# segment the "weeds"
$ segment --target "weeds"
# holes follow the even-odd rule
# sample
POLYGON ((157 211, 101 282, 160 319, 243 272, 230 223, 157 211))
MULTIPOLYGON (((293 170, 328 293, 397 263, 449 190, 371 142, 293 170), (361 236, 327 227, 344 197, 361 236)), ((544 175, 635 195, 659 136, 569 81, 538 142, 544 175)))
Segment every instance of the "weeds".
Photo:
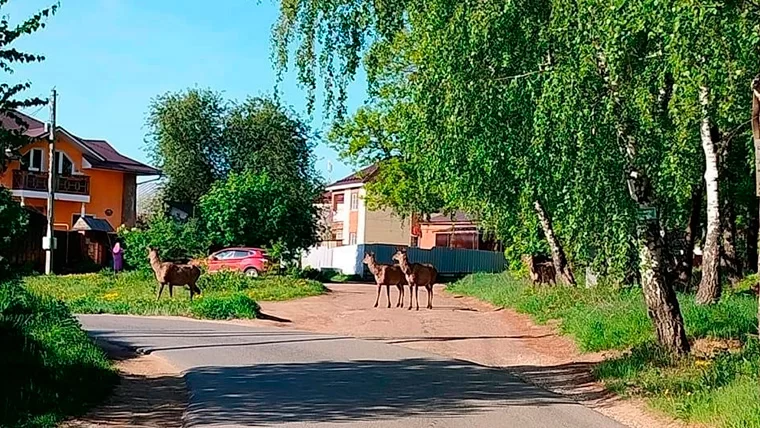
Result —
POLYGON ((25 278, 25 283, 33 291, 62 300, 76 313, 101 313, 147 315, 174 315, 213 319, 244 318, 255 318, 260 311, 256 301, 283 300, 321 294, 325 289, 321 283, 306 280, 278 277, 250 278, 238 273, 224 272, 203 275, 198 283, 203 293, 190 302, 188 292, 185 288, 175 287, 175 296, 171 298, 165 294, 160 300, 156 299, 157 284, 151 272, 141 271, 133 271, 116 274, 109 272, 90 274, 48 277, 38 276, 25 278))
POLYGON ((65 417, 79 414, 108 395, 117 380, 117 376, 103 352, 91 342, 63 303, 50 298, 40 297, 30 293, 16 282, 0 283, 0 341, 2 347, 0 361, 0 426, 39 427, 52 427, 65 417))
POLYGON ((716 305, 704 306, 696 305, 692 295, 682 294, 678 296, 690 339, 709 338, 716 340, 738 339, 739 349, 721 352, 711 357, 673 357, 654 344, 653 327, 647 316, 643 297, 639 288, 617 289, 602 287, 588 289, 575 287, 534 287, 507 274, 475 274, 467 277, 448 287, 449 292, 477 297, 499 306, 508 307, 530 315, 539 323, 558 319, 560 331, 574 338, 582 351, 627 350, 621 357, 603 362, 595 370, 595 375, 619 394, 645 396, 653 406, 681 419, 724 427, 760 427, 760 345, 753 335, 757 333, 757 299, 748 290, 756 279, 744 280, 735 290, 727 290, 722 300, 716 305))

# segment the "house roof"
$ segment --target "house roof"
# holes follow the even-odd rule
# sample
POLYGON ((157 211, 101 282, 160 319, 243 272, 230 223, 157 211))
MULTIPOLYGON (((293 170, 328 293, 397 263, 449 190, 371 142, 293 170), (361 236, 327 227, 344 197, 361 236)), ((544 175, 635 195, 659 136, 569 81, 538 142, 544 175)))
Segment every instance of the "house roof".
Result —
MULTIPOLYGON (((82 149, 85 158, 94 168, 114 170, 132 173, 138 175, 161 175, 159 170, 122 155, 117 152, 106 140, 91 140, 83 139, 71 133, 64 128, 59 126, 55 129, 64 137, 82 149)), ((21 128, 17 120, 9 115, 15 116, 27 125, 23 134, 32 139, 45 137, 45 123, 19 111, 13 111, 12 113, 0 114, 0 126, 6 129, 15 130, 21 128)))
POLYGON ((113 233, 114 229, 107 220, 86 216, 79 218, 75 224, 73 225, 72 230, 77 231, 98 231, 102 232, 113 233))
POLYGON ((439 214, 435 214, 431 215, 429 221, 421 221, 421 223, 432 224, 463 224, 474 225, 475 221, 472 219, 465 213, 461 211, 455 211, 453 215, 439 214))
POLYGON ((341 179, 327 186, 328 189, 334 187, 351 185, 356 184, 362 184, 367 182, 371 180, 377 173, 379 169, 377 164, 374 164, 353 173, 348 176, 341 179))
POLYGON ((139 175, 160 175, 160 171, 153 167, 144 164, 120 154, 105 140, 97 140, 83 139, 84 144, 100 156, 104 160, 96 159, 95 157, 85 154, 85 158, 91 163, 94 168, 108 169, 132 173, 139 175))

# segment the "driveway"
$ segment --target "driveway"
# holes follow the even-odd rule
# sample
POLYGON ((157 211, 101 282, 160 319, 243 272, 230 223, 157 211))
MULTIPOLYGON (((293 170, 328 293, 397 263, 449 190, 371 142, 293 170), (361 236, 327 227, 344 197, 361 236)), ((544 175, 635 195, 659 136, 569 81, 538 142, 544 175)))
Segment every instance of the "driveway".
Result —
POLYGON ((517 427, 522 428, 555 427, 622 427, 615 422, 579 404, 526 383, 502 370, 438 356, 422 351, 371 340, 362 340, 266 326, 197 321, 188 319, 95 315, 83 315, 80 319, 85 329, 97 338, 162 357, 184 372, 190 394, 190 402, 184 421, 186 426, 241 427, 260 426, 296 427, 517 427))

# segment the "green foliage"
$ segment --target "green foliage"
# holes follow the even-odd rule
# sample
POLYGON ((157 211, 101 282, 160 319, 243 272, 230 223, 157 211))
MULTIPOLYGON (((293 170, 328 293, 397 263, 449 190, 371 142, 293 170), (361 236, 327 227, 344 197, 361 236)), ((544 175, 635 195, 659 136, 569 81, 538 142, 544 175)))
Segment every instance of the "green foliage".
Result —
POLYGON ((196 219, 190 219, 186 221, 180 221, 167 216, 157 216, 144 229, 123 227, 118 230, 119 237, 123 242, 125 263, 128 268, 150 270, 147 247, 158 248, 160 257, 165 261, 180 260, 188 260, 198 257, 206 256, 211 243, 202 227, 200 221, 196 219))
MULTIPOLYGON (((3 7, 7 7, 8 0, 0 2, 0 14, 3 18, 3 22, 0 28, 0 70, 8 74, 13 74, 13 65, 17 63, 28 63, 44 61, 44 56, 21 51, 14 47, 20 37, 31 34, 45 27, 47 19, 56 13, 59 6, 57 3, 36 13, 30 17, 14 25, 9 22, 3 7)), ((0 126, 0 173, 4 172, 9 160, 8 155, 18 155, 17 151, 30 141, 22 134, 28 125, 19 116, 12 114, 15 109, 44 105, 46 100, 36 97, 28 98, 20 97, 23 92, 31 88, 31 83, 26 82, 11 84, 3 84, 0 88, 0 115, 6 115, 15 121, 18 126, 16 129, 7 129, 0 126)))
POLYGON ((193 88, 183 92, 167 93, 152 100, 146 124, 149 130, 146 140, 148 150, 155 164, 160 168, 167 179, 164 195, 167 199, 175 202, 194 203, 211 188, 214 181, 223 177, 227 168, 224 159, 225 147, 222 139, 228 106, 220 94, 210 90, 193 88))
POLYGON ((63 303, 48 297, 40 297, 29 292, 15 281, 0 283, 0 341, 4 350, 0 353, 0 375, 3 380, 0 384, 0 426, 39 427, 53 427, 66 417, 78 415, 107 396, 117 380, 117 376, 103 352, 92 343, 63 303))
POLYGON ((320 282, 280 277, 249 278, 240 273, 224 272, 202 275, 198 283, 203 293, 190 302, 187 288, 175 287, 175 297, 169 298, 165 289, 161 300, 156 300, 157 284, 151 271, 133 271, 116 274, 109 272, 79 275, 26 277, 25 282, 29 289, 39 294, 62 300, 76 313, 102 313, 148 315, 174 315, 216 319, 239 318, 256 318, 259 308, 256 301, 269 300, 284 300, 322 294, 325 289, 320 282))
POLYGON ((230 173, 252 172, 261 174, 266 173, 278 181, 303 190, 305 199, 310 197, 319 186, 318 177, 313 167, 313 146, 307 125, 273 98, 251 97, 241 103, 225 100, 220 93, 205 89, 190 89, 184 92, 168 93, 153 99, 147 124, 150 131, 147 138, 148 149, 154 161, 162 170, 167 180, 162 197, 171 201, 195 204, 210 190, 215 182, 226 179, 230 173))
POLYGON ((248 171, 240 173, 231 173, 227 179, 216 183, 208 193, 200 199, 200 212, 205 223, 208 237, 215 246, 254 246, 259 247, 277 244, 282 246, 289 252, 307 248, 317 242, 317 210, 313 203, 317 199, 316 189, 302 186, 271 177, 265 173, 259 174, 248 171))
POLYGON ((25 232, 27 224, 27 215, 19 203, 13 200, 11 192, 7 188, 0 187, 0 279, 2 279, 7 268, 4 258, 16 238, 25 232))
POLYGON ((604 362, 595 369, 596 376, 604 380, 608 387, 619 393, 646 396, 651 404, 681 419, 724 427, 756 426, 760 421, 760 407, 756 402, 760 360, 758 340, 749 336, 756 333, 757 299, 747 292, 727 293, 718 304, 710 306, 696 305, 692 295, 679 295, 686 324, 693 338, 738 339, 745 344, 739 352, 719 354, 715 359, 702 360, 693 356, 677 357, 655 345, 653 330, 639 289, 615 290, 603 287, 589 289, 560 287, 533 287, 507 274, 476 274, 467 277, 448 287, 450 292, 478 297, 499 306, 513 308, 520 312, 529 314, 539 323, 558 319, 560 331, 571 336, 583 351, 630 350, 619 357, 604 362))

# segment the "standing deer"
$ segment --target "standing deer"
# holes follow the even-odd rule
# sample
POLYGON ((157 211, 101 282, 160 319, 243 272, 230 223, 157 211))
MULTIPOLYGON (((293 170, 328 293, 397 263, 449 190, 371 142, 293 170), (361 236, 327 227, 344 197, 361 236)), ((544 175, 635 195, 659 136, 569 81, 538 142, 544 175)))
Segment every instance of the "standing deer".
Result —
POLYGON ((368 267, 374 276, 378 287, 376 300, 374 307, 378 307, 382 285, 386 285, 388 304, 387 308, 391 308, 390 295, 390 286, 395 285, 399 291, 399 296, 396 307, 403 307, 404 286, 406 283, 406 277, 399 266, 386 264, 380 264, 376 262, 374 253, 370 252, 365 254, 363 261, 368 267))
POLYGON ((410 304, 408 308, 410 311, 412 308, 412 301, 416 296, 416 309, 419 310, 419 286, 424 286, 428 294, 428 299, 427 308, 432 310, 433 287, 437 278, 437 271, 434 266, 427 264, 414 263, 410 264, 405 250, 399 248, 392 258, 399 262, 399 266, 404 273, 410 288, 410 304))
POLYGON ((161 261, 157 249, 148 247, 149 254, 148 256, 150 264, 160 285, 157 296, 157 300, 160 299, 164 286, 168 286, 169 294, 173 298, 173 286, 189 286, 191 302, 194 294, 201 294, 201 291, 196 284, 201 272, 199 267, 192 265, 184 265, 161 261))
POLYGON ((539 257, 534 255, 523 255, 523 261, 528 268, 533 285, 540 284, 549 284, 550 282, 556 285, 556 271, 552 262, 547 260, 543 260, 539 257))

